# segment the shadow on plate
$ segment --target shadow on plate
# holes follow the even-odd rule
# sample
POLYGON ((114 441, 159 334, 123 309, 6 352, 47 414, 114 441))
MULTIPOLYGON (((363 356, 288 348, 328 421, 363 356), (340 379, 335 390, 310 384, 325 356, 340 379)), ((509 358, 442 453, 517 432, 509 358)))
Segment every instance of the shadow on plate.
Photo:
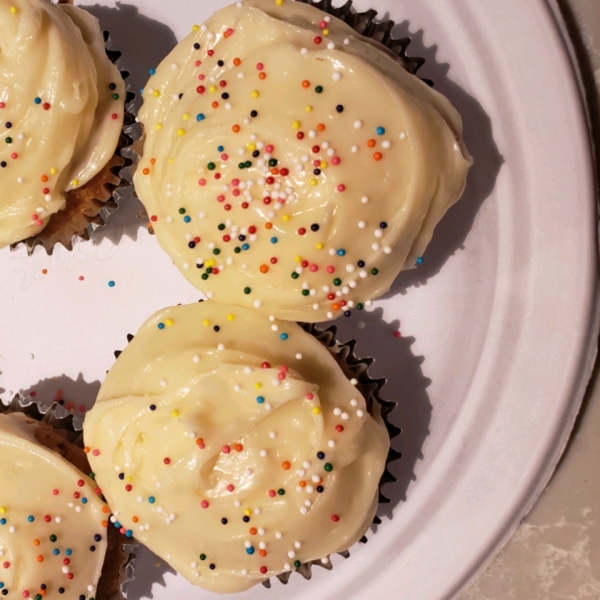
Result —
POLYGON ((401 433, 392 441, 392 448, 401 453, 402 457, 389 465, 389 469, 397 479, 396 483, 385 484, 382 488, 383 495, 390 499, 390 504, 381 505, 377 515, 392 518, 392 511, 398 503, 406 500, 408 487, 415 478, 414 472, 417 461, 423 458, 422 447, 429 433, 432 409, 427 390, 431 382, 423 373, 422 368, 424 357, 414 355, 411 348, 414 343, 414 338, 395 337, 400 325, 399 321, 387 322, 384 318, 382 308, 369 312, 355 313, 352 318, 339 320, 334 324, 338 327, 338 340, 344 342, 351 338, 357 341, 355 351, 358 358, 372 357, 376 360, 369 370, 370 378, 386 378, 387 382, 382 391, 382 398, 387 401, 397 402, 397 407, 389 414, 389 421, 401 429, 401 433))
MULTIPOLYGON (((81 5, 90 13, 99 19, 101 28, 110 33, 110 41, 111 47, 123 53, 118 65, 130 73, 127 83, 129 88, 136 93, 133 111, 136 115, 142 101, 139 91, 146 85, 150 69, 156 67, 175 46, 177 42, 175 35, 168 27, 141 14, 138 7, 118 2, 115 8, 97 5, 81 5)), ((109 216, 105 225, 96 229, 90 237, 94 244, 98 244, 108 238, 113 243, 117 244, 124 235, 135 241, 139 230, 146 227, 145 213, 141 202, 130 193, 120 204, 118 209, 109 216)))
MULTIPOLYGON (((389 298, 399 294, 405 294, 408 288, 427 284, 428 279, 437 274, 449 258, 459 250, 464 249, 464 243, 482 205, 492 192, 504 160, 494 140, 491 120, 479 102, 448 77, 450 65, 436 62, 437 46, 426 47, 423 42, 423 31, 411 32, 409 22, 405 21, 394 26, 391 33, 394 38, 412 37, 406 54, 425 58, 425 63, 418 73, 420 77, 433 82, 433 88, 446 96, 461 115, 463 120, 465 143, 474 160, 473 168, 470 170, 464 195, 448 212, 436 228, 432 240, 423 256, 423 264, 416 268, 400 274, 384 298, 389 298)), ((382 19, 389 20, 389 15, 385 14, 382 19)))
POLYGON ((127 600, 138 600, 155 598, 152 591, 154 585, 166 587, 165 575, 169 574, 176 575, 176 571, 171 568, 166 562, 157 556, 146 547, 140 544, 135 563, 135 579, 127 586, 127 600))

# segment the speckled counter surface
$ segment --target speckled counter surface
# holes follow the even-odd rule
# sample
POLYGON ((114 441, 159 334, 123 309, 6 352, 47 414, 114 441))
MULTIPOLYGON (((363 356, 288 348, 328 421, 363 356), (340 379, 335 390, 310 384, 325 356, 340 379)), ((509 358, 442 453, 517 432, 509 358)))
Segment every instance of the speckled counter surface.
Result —
MULTIPOLYGON (((504 549, 488 567, 476 583, 462 596, 461 600, 600 600, 600 369, 597 364, 596 372, 568 448, 551 482, 539 501, 504 549)), ((595 79, 597 90, 600 85, 600 0, 570 0, 564 4, 576 23, 589 53, 591 61, 588 77, 595 79)), ((591 93, 591 99, 597 103, 600 95, 591 93)))

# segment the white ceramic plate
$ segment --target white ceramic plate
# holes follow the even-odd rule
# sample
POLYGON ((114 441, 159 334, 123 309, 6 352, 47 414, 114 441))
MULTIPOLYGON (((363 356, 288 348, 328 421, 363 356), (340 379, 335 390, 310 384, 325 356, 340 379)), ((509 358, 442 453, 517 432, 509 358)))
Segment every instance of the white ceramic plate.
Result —
MULTIPOLYGON (((334 572, 318 570, 310 583, 295 575, 286 588, 275 581, 271 593, 258 586, 243 598, 394 598, 400 600, 440 600, 454 597, 507 539, 545 485, 561 453, 579 407, 594 355, 597 326, 595 201, 588 135, 581 99, 567 49, 548 5, 543 0, 419 0, 356 0, 357 9, 376 8, 397 21, 396 35, 413 35, 412 53, 428 59, 420 74, 433 80, 464 116, 466 141, 476 160, 465 197, 444 219, 420 269, 401 276, 390 294, 371 311, 342 321, 340 338, 357 338, 359 354, 379 358, 372 375, 388 376, 387 398, 401 403, 393 418, 405 431, 395 443, 405 456, 394 468, 400 483, 386 488, 394 502, 383 510, 383 522, 366 546, 355 547, 348 561, 336 556, 334 572), (403 338, 392 335, 400 327, 403 338)), ((137 205, 119 213, 89 242, 77 244, 73 252, 57 251, 51 259, 39 250, 31 258, 23 251, 1 251, 0 385, 6 400, 17 390, 35 391, 37 400, 53 401, 59 389, 67 402, 90 404, 117 350, 151 313, 166 305, 196 301, 200 295, 186 283, 136 217, 137 205)), ((148 70, 195 24, 228 2, 224 0, 136 0, 134 6, 107 1, 90 9, 112 33, 114 45, 124 52, 123 65, 132 70, 135 87, 144 85, 148 70)), ((192 587, 143 550, 130 599, 195 600, 212 596, 192 587)))

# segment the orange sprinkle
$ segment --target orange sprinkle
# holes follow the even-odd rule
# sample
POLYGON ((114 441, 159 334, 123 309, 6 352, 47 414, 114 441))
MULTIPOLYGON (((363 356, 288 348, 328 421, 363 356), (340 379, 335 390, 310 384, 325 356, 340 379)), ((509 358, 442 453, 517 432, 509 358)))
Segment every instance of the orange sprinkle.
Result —
POLYGON ((332 305, 332 309, 335 311, 339 311, 340 309, 340 304, 336 303, 335 303, 332 305))
POLYGON ((280 171, 278 168, 274 167, 270 169, 270 173, 274 175, 278 175, 280 171))
POLYGON ((35 538, 33 542, 35 546, 39 546, 40 544, 40 540, 35 538))
POLYGON ((107 528, 108 526, 108 521, 102 521, 101 523, 103 528, 107 528))
POLYGON ((102 512, 106 514, 107 513, 109 512, 109 508, 106 506, 105 505, 102 509, 102 512))
POLYGON ((251 535, 256 535, 257 533, 257 529, 253 527, 249 529, 250 536, 251 535))
POLYGON ((233 63, 235 67, 240 66, 241 62, 242 62, 240 58, 234 58, 233 63))
POLYGON ((42 274, 44 274, 44 275, 48 273, 47 269, 42 269, 42 274))
POLYGON ((156 158, 152 158, 151 160, 150 158, 150 163, 153 165, 157 164, 156 163, 156 158))
POLYGON ((307 486, 306 481, 303 480, 299 482, 299 486, 303 488, 307 486))
POLYGON ((265 264, 262 264, 259 269, 261 273, 267 273, 269 271, 269 267, 265 264))
POLYGON ((234 449, 238 452, 241 452, 243 449, 243 445, 239 443, 237 443, 234 445, 234 449))
POLYGON ((306 88, 310 87, 310 82, 308 80, 304 80, 302 83, 302 87, 306 88))
POLYGON ((262 558, 263 557, 267 556, 267 552, 266 551, 261 549, 260 551, 259 549, 259 554, 262 558))
POLYGON ((237 124, 232 127, 232 131, 235 133, 239 133, 240 129, 241 129, 239 125, 238 126, 237 124))
POLYGON ((37 561, 40 562, 40 563, 44 561, 44 557, 42 555, 38 555, 37 557, 37 561))
POLYGON ((321 123, 317 125, 317 130, 321 132, 325 130, 325 128, 326 128, 324 124, 321 123))
POLYGON ((214 109, 218 108, 219 104, 217 101, 213 101, 211 105, 214 109))
POLYGON ((376 161, 380 161, 383 157, 383 156, 380 152, 376 152, 373 156, 373 159, 376 161))
POLYGON ((199 445, 199 446, 204 444, 204 442, 203 438, 199 437, 196 440, 196 444, 199 445))
POLYGON ((370 139, 369 141, 368 139, 367 145, 369 148, 373 148, 376 144, 376 141, 374 139, 370 139))
POLYGON ((86 454, 90 452, 90 448, 87 446, 85 446, 83 450, 86 454))
POLYGON ((265 227, 268 231, 269 230, 273 227, 273 224, 269 222, 265 223, 265 227))
POLYGON ((267 75, 266 73, 262 72, 258 74, 259 78, 259 79, 263 80, 266 79, 267 75))
POLYGON ((43 182, 47 182, 49 178, 48 177, 47 175, 42 175, 41 177, 41 181, 43 182))
POLYGON ((132 519, 133 523, 137 523, 139 522, 139 518, 136 516, 132 517, 132 519))
POLYGON ((285 460, 282 464, 282 467, 284 470, 288 470, 292 467, 291 466, 290 462, 286 461, 285 460))
POLYGON ((150 171, 150 169, 148 168, 144 168, 143 170, 143 174, 145 175, 149 175, 150 171))

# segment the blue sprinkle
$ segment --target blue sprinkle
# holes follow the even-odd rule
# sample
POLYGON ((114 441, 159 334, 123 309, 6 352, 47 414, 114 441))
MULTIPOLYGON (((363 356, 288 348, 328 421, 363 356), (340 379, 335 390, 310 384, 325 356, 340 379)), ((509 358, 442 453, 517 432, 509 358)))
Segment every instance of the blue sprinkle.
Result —
POLYGON ((140 88, 139 91, 140 95, 143 94, 144 90, 144 88, 140 88))
POLYGON ((245 243, 241 246, 242 250, 248 250, 250 248, 249 244, 245 243))
POLYGON ((40 105, 42 101, 41 98, 37 97, 34 99, 34 103, 40 105))
POLYGON ((60 554, 60 550, 57 548, 56 547, 53 551, 53 554, 56 555, 60 554))
POLYGON ((151 76, 155 75, 156 72, 155 69, 151 69, 150 68, 149 73, 151 76))
POLYGON ((384 135, 385 133, 385 129, 383 127, 379 127, 376 129, 376 133, 379 135, 384 135))
POLYGON ((251 555, 254 554, 255 550, 254 547, 248 547, 250 548, 246 548, 246 550, 247 554, 251 555))
POLYGON ((219 152, 223 152, 224 151, 224 147, 221 145, 220 146, 219 145, 217 149, 219 152))
POLYGON ((151 504, 153 504, 155 501, 155 497, 151 496, 148 498, 148 502, 151 504))
POLYGON ((416 264, 419 265, 423 264, 424 260, 423 257, 420 257, 416 259, 416 264))
POLYGON ((82 504, 87 504, 88 500, 88 499, 84 497, 84 498, 81 499, 82 504))
POLYGON ((115 281, 111 280, 108 282, 108 286, 112 288, 113 287, 115 287, 115 281))
POLYGON ((0 519, 0 523, 1 525, 5 525, 7 521, 5 518, 1 518, 3 519, 0 519))
POLYGON ((114 527, 117 529, 119 529, 121 526, 120 522, 116 521, 115 520, 114 527))
POLYGON ((125 537, 131 538, 133 535, 133 531, 131 530, 127 530, 125 534, 127 536, 125 537))
POLYGON ((288 339, 289 335, 286 333, 282 333, 281 335, 280 333, 280 338, 285 341, 286 340, 288 339))
POLYGON ((6 585, 2 582, 0 582, 0 589, 4 588, 4 585, 6 585))
POLYGON ((258 396, 256 399, 259 404, 263 404, 265 402, 265 398, 262 396, 258 396))
POLYGON ((183 219, 185 223, 187 223, 191 222, 191 217, 188 215, 186 215, 183 219))
POLYGON ((337 252, 338 255, 341 256, 345 256, 346 252, 345 249, 338 249, 337 252))
POLYGON ((276 237, 272 237, 270 241, 272 242, 270 243, 276 244, 278 242, 278 238, 276 237))
POLYGON ((166 328, 165 327, 164 323, 159 323, 158 325, 158 329, 162 330, 162 329, 166 328))
POLYGON ((65 553, 67 556, 71 556, 72 554, 72 549, 69 548, 65 550, 65 553))
POLYGON ((196 118, 198 122, 203 121, 205 119, 205 115, 201 113, 199 113, 196 118))

